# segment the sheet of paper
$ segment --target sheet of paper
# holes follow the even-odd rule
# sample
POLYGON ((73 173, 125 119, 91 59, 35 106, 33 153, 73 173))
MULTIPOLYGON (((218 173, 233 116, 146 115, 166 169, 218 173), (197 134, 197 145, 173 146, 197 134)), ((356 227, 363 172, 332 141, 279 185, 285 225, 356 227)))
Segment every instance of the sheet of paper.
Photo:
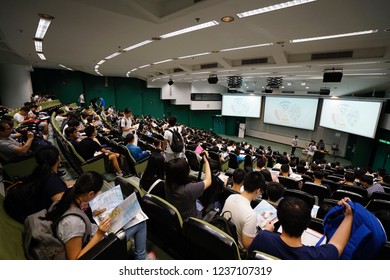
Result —
POLYGON ((124 200, 123 201, 123 196, 119 185, 100 194, 93 200, 90 203, 91 210, 93 211, 105 208, 107 210, 97 217, 94 218, 98 225, 103 219, 109 215, 111 218, 111 226, 107 233, 111 232, 115 233, 123 228, 125 229, 142 221, 148 218, 147 217, 146 214, 142 212, 139 202, 135 193, 133 193, 124 200))
POLYGON ((278 221, 277 216, 277 209, 265 200, 262 200, 254 209, 257 215, 257 225, 262 229, 264 229, 265 225, 269 222, 274 223, 278 221))
MULTIPOLYGON (((89 202, 92 212, 96 210, 104 209, 105 207, 106 211, 102 213, 100 217, 104 217, 114 209, 123 201, 123 197, 120 186, 119 185, 115 186, 115 187, 103 192, 96 196, 93 200, 89 202)), ((94 218, 98 225, 100 222, 98 217, 94 217, 94 218)))

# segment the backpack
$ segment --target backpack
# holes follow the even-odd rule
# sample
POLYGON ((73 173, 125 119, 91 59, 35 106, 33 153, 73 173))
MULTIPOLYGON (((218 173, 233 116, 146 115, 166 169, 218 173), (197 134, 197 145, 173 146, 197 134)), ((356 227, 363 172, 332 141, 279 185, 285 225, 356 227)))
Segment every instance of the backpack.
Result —
POLYGON ((29 182, 17 181, 12 185, 7 188, 6 193, 4 200, 4 208, 7 214, 15 220, 21 223, 23 223, 26 217, 41 210, 37 208, 35 201, 38 201, 34 194, 34 182, 29 182))
POLYGON ((179 129, 172 129, 174 130, 168 129, 172 134, 172 140, 170 144, 171 150, 176 153, 179 153, 183 151, 184 145, 183 139, 181 135, 178 130, 179 129))
POLYGON ((24 248, 27 259, 38 260, 65 260, 66 258, 65 245, 54 235, 53 230, 61 219, 69 215, 76 215, 83 219, 86 227, 86 232, 83 238, 83 246, 89 241, 92 231, 91 222, 84 212, 80 209, 71 206, 54 224, 51 220, 46 220, 47 209, 44 209, 27 217, 24 223, 25 232, 24 241, 24 248))
POLYGON ((238 240, 237 231, 235 224, 231 222, 231 213, 230 211, 226 211, 221 214, 217 214, 216 212, 211 211, 205 216, 204 220, 208 222, 210 224, 216 227, 226 233, 234 239, 237 244, 238 244, 238 240), (230 214, 230 217, 226 218, 227 214, 230 214))
MULTIPOLYGON (((353 220, 351 236, 340 258, 349 260, 354 259, 373 259, 378 251, 385 245, 387 239, 385 231, 380 221, 369 211, 360 204, 349 201, 348 203, 350 204, 353 211, 353 220)), ((329 241, 344 218, 343 212, 345 208, 344 206, 336 205, 328 212, 324 218, 324 234, 329 241)))
POLYGON ((127 126, 127 122, 125 118, 119 118, 118 123, 118 130, 121 135, 123 132, 123 130, 121 124, 121 120, 124 119, 125 121, 125 126, 127 126))

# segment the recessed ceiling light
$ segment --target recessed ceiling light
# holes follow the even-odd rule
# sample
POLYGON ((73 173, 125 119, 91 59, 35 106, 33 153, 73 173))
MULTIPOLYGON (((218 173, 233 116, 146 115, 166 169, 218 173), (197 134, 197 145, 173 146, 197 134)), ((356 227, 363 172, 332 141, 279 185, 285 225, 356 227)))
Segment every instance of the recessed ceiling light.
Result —
POLYGON ((374 33, 378 32, 378 30, 365 30, 367 31, 362 31, 347 33, 339 34, 324 36, 307 38, 297 39, 290 40, 290 43, 297 43, 310 41, 321 40, 338 38, 354 36, 363 35, 374 33))
POLYGON ((225 17, 221 18, 221 21, 227 23, 234 21, 234 17, 230 16, 223 16, 225 17))
POLYGON ((159 37, 164 39, 179 35, 191 32, 202 29, 214 26, 219 24, 216 20, 212 21, 197 25, 179 30, 162 35, 159 37))
POLYGON ((238 17, 241 18, 247 17, 259 14, 270 12, 281 9, 288 8, 295 6, 304 4, 316 1, 317 0, 292 0, 294 1, 290 1, 273 5, 245 12, 237 14, 238 17))

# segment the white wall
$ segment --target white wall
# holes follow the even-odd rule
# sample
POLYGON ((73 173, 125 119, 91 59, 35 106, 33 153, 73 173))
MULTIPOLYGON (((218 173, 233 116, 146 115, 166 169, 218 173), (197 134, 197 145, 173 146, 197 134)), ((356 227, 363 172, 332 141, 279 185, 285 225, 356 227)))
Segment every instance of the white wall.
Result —
POLYGON ((222 102, 220 101, 191 101, 191 104, 190 109, 193 110, 221 110, 222 106, 222 102))
POLYGON ((0 95, 3 105, 12 108, 22 107, 24 103, 31 100, 31 96, 33 92, 32 87, 30 72, 30 66, 23 65, 0 64, 0 95))
POLYGON ((223 93, 227 92, 227 87, 219 84, 209 84, 206 82, 193 82, 191 85, 191 93, 223 93))

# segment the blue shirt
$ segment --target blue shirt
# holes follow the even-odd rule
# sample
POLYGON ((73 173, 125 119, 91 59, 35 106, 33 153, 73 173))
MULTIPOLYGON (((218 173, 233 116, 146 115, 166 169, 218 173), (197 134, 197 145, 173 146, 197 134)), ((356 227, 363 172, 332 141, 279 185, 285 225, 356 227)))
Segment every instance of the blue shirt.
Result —
POLYGON ((141 148, 135 145, 131 144, 127 144, 126 146, 135 160, 137 162, 150 155, 149 152, 145 151, 142 151, 141 148))
POLYGON ((316 247, 312 246, 291 247, 288 245, 281 239, 280 234, 276 233, 266 230, 261 230, 254 239, 248 249, 250 251, 257 250, 271 255, 281 259, 290 260, 334 260, 339 259, 338 252, 337 248, 331 244, 327 244, 316 247))

